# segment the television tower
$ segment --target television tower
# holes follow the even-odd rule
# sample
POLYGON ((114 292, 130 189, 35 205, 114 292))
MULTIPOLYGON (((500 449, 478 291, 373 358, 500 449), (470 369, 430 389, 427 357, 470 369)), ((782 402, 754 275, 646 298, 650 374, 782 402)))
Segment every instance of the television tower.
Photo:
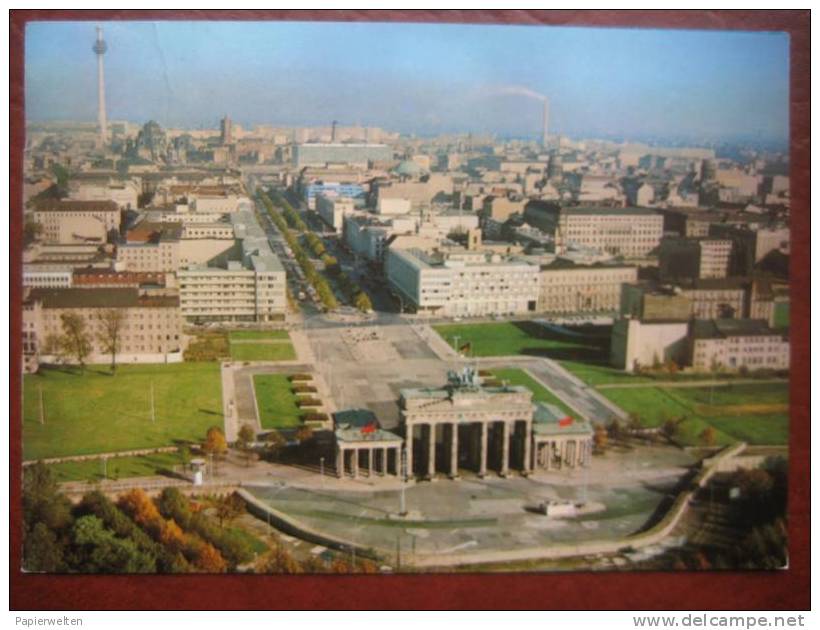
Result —
POLYGON ((542 135, 541 144, 544 149, 548 148, 549 138, 549 102, 548 98, 544 97, 543 102, 542 127, 542 135))
POLYGON ((101 146, 107 145, 108 135, 105 100, 104 69, 103 56, 107 50, 107 46, 104 40, 101 27, 97 25, 96 30, 97 37, 92 49, 97 57, 98 109, 98 125, 99 141, 101 146))

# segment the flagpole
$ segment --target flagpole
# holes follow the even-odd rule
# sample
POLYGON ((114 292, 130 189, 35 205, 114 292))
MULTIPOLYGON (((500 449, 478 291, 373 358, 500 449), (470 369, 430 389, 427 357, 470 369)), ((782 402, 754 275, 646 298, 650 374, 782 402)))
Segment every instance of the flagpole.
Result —
POLYGON ((40 424, 43 425, 45 424, 44 409, 44 401, 43 396, 42 385, 38 385, 39 396, 39 400, 40 424))

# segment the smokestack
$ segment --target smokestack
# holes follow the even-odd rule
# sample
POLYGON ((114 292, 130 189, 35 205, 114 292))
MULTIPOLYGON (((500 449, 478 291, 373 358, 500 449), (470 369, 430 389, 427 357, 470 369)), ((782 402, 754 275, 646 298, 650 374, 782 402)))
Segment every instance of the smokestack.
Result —
POLYGON ((336 133, 337 121, 332 121, 331 139, 331 143, 335 143, 336 141, 336 133))
POLYGON ((543 110, 542 133, 542 146, 545 150, 548 146, 549 115, 549 100, 546 98, 544 98, 543 103, 543 110))

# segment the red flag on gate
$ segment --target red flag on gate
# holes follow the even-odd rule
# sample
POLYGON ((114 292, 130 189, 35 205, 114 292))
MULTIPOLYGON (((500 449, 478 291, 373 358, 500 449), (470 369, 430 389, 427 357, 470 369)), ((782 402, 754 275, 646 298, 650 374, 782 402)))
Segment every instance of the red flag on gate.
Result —
POLYGON ((566 416, 560 420, 559 423, 559 427, 565 427, 571 425, 573 422, 573 418, 570 416, 566 416))

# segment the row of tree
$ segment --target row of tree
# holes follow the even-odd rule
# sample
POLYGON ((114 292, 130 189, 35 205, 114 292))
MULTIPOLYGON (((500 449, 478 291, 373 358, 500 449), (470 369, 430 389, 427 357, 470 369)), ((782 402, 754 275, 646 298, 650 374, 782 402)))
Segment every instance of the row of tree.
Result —
POLYGON ((335 278, 340 288, 346 295, 351 304, 363 312, 370 312, 373 308, 372 303, 369 297, 359 284, 352 280, 347 274, 343 272, 336 258, 327 254, 321 257, 325 268, 331 276, 335 278))
MULTIPOLYGON (((331 310, 337 307, 338 303, 332 290, 326 279, 318 272, 296 237, 290 230, 268 195, 260 191, 259 197, 277 227, 283 235, 297 262, 302 269, 306 279, 315 289, 323 306, 327 310, 331 310)), ((281 200, 287 203, 280 195, 281 200)), ((308 230, 306 225, 303 230, 308 230)))
POLYGON ((111 356, 111 371, 115 373, 117 356, 121 349, 123 330, 125 322, 125 311, 117 308, 101 309, 92 319, 93 329, 85 317, 78 313, 68 312, 61 314, 61 333, 51 334, 45 338, 41 353, 57 356, 58 361, 75 361, 84 370, 87 359, 93 350, 95 338, 103 352, 111 356))

